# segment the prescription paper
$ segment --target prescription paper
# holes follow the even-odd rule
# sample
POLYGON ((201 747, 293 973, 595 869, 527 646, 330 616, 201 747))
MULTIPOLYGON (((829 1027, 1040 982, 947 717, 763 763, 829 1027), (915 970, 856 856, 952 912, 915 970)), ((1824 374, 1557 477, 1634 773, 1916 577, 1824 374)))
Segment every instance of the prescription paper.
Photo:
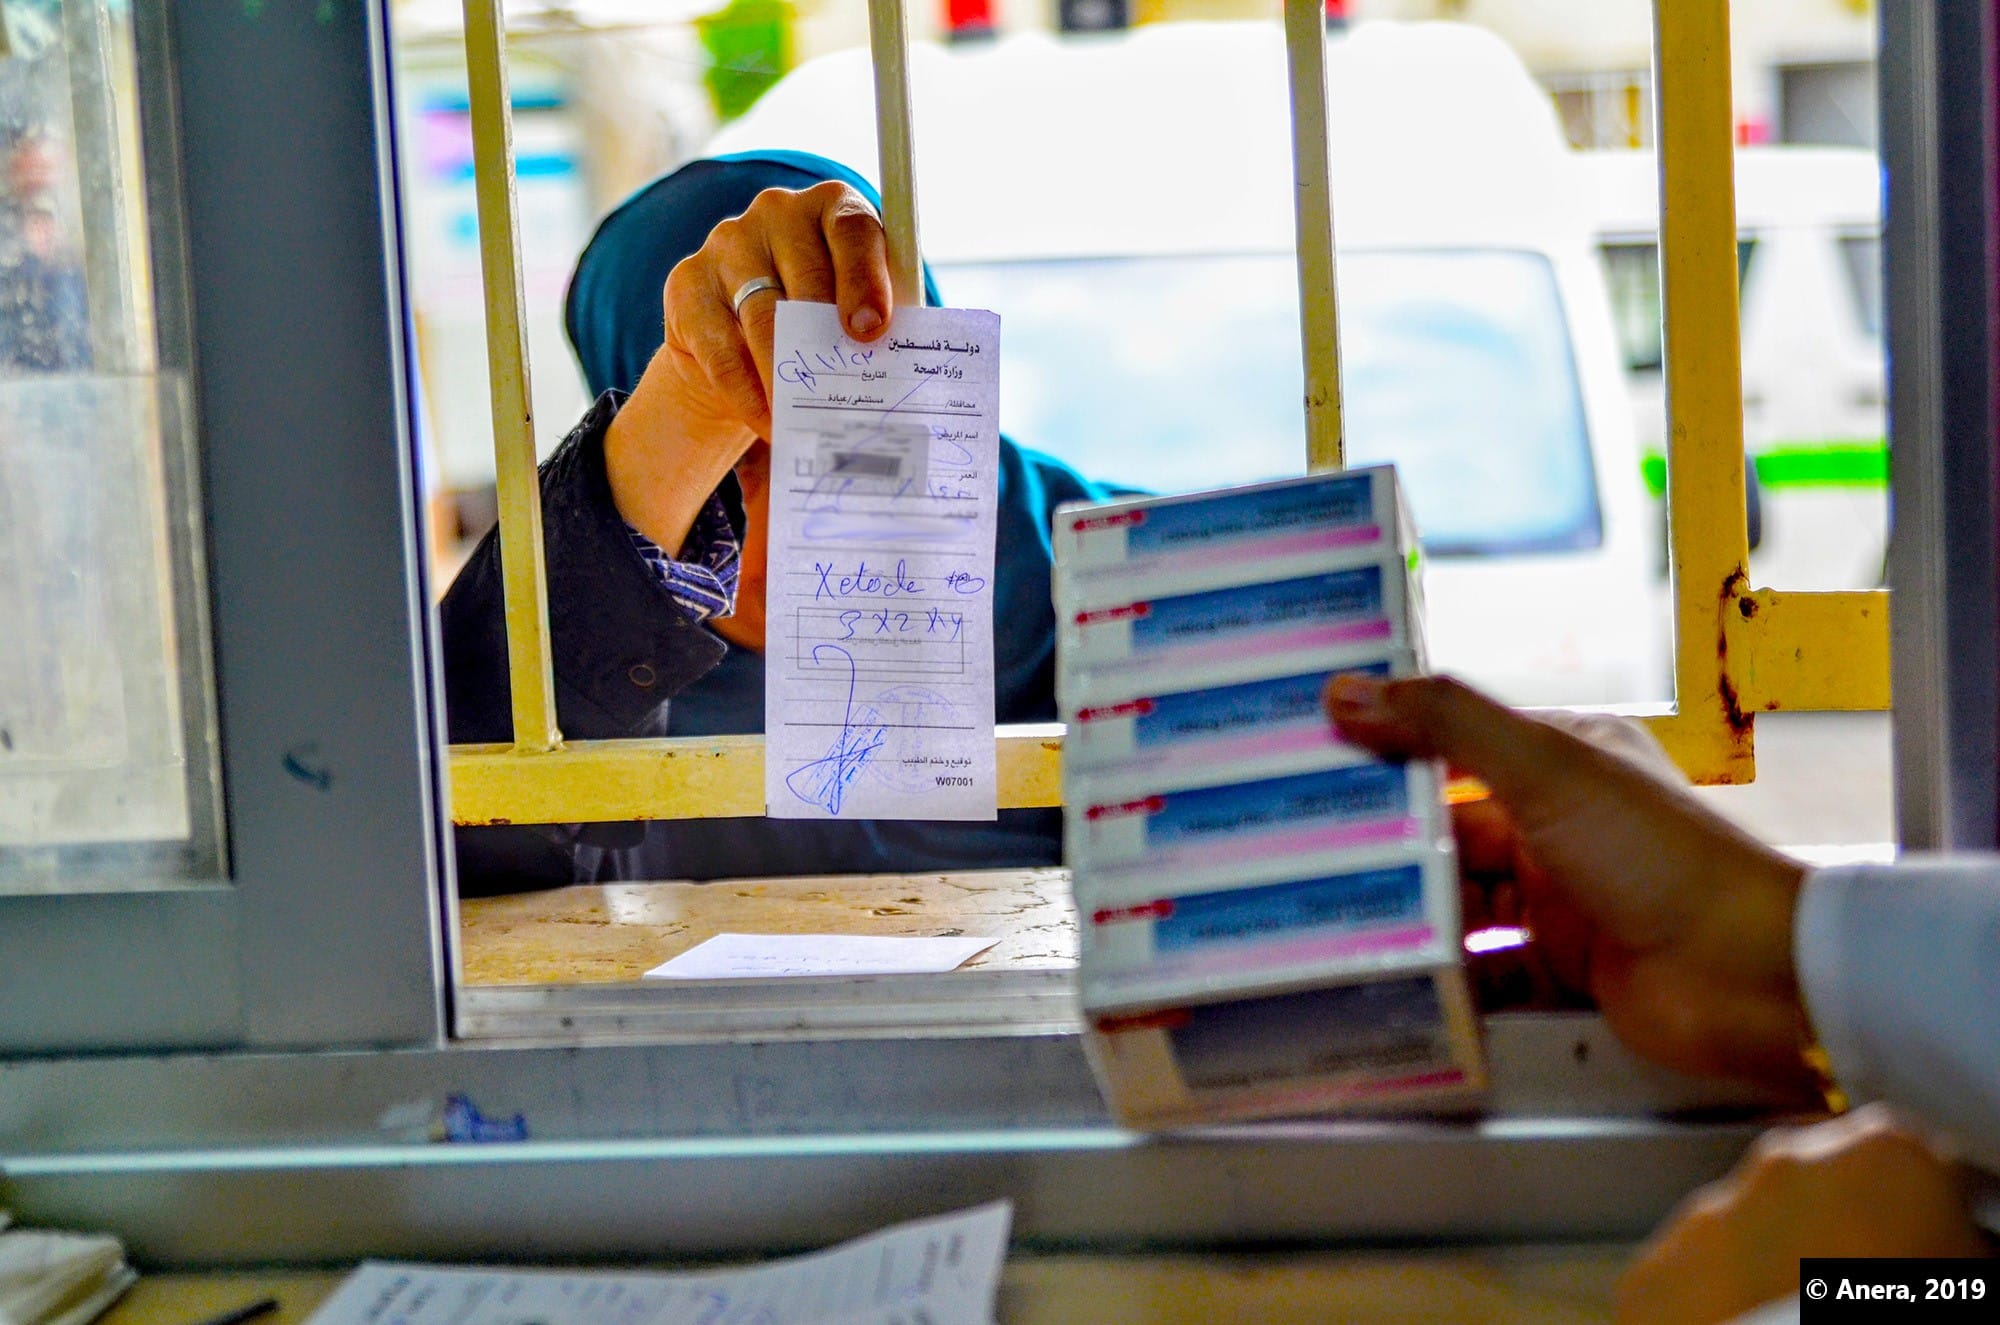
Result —
POLYGON ((846 337, 832 305, 785 301, 777 308, 766 671, 766 804, 772 818, 990 820, 997 815, 992 599, 998 498, 998 316, 981 310, 898 308, 887 334, 870 346, 846 337))
POLYGON ((990 1325, 1011 1219, 1011 1204, 1004 1200, 943 1217, 908 1223, 811 1255, 742 1270, 688 1274, 568 1273, 443 1267, 387 1262, 365 1262, 308 1321, 312 1325, 641 1325, 990 1325))

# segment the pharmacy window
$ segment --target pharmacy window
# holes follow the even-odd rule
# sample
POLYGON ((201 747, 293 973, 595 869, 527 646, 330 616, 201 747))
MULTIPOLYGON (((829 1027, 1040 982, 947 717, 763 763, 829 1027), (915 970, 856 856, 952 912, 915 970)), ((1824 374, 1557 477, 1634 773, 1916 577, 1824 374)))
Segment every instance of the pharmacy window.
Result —
MULTIPOLYGON (((436 955, 431 897, 412 886, 449 853, 425 738, 435 624, 392 605, 413 581, 438 598, 456 574, 482 500, 476 438, 489 378, 465 333, 480 285, 470 85, 453 80, 463 36, 413 25, 404 46, 357 13, 323 25, 351 44, 314 51, 316 76, 338 82, 338 60, 401 49, 402 226, 335 256, 313 249, 304 215, 341 189, 314 157, 274 144, 250 155, 219 121, 223 92, 258 93, 284 62, 323 35, 254 17, 239 31, 271 43, 274 59, 220 72, 194 37, 112 5, 8 7, 21 240, 38 243, 49 317, 34 323, 35 352, 49 362, 9 371, 10 409, 51 393, 89 405, 93 444, 123 447, 132 515, 91 514, 134 542, 64 573, 66 529, 44 511, 16 526, 7 592, 50 617, 50 629, 11 641, 7 845, 11 887, 39 871, 41 892, 101 889, 90 871, 150 886, 146 905, 190 934, 190 951, 220 962, 260 926, 338 917, 409 988, 443 961, 462 981, 457 1030, 570 1038, 592 1021, 561 990, 605 992, 622 1035, 631 1003, 699 1020, 740 994, 772 1021, 795 1020, 792 999, 870 1004, 865 988, 666 989, 644 973, 720 932, 993 937, 963 970, 1006 998, 933 980, 937 1006, 892 999, 923 1025, 1067 1026, 1075 924, 1059 868, 1053 717, 1045 673, 1024 666, 1002 778, 1013 788, 989 849, 938 851, 936 825, 895 825, 858 849, 790 852, 759 812, 751 649, 668 708, 694 745, 660 752, 606 747, 587 776, 533 788, 529 760, 454 758, 450 803, 472 833, 533 838, 533 889, 506 871, 473 879, 436 955), (336 375, 280 355, 270 328, 317 339, 323 364, 352 335, 354 362, 336 375), (687 864, 619 872, 646 815, 687 864), (350 292, 309 328, 297 311, 315 296, 280 278, 287 263, 350 292), (416 557, 405 487, 436 533, 435 559, 416 557), (297 225, 298 252, 238 236, 297 225), (255 449, 270 427, 313 441, 312 448, 255 449), (76 651, 72 638, 117 629, 129 645, 76 651), (406 852, 398 869, 358 869, 372 849, 406 852), (387 760, 395 778, 357 778, 356 761, 387 760), (119 852, 149 854, 155 865, 113 870, 119 852), (201 501, 206 540, 178 513, 201 501), (199 465, 187 461, 188 436, 207 439, 199 465), (95 813, 91 796, 113 796, 120 814, 95 813)), ((1337 155, 1355 202, 1342 205, 1350 428, 1356 459, 1397 458, 1429 536, 1431 643, 1440 662, 1521 703, 1632 703, 1665 695, 1670 653, 1653 537, 1600 271, 1572 221, 1538 209, 1551 189, 1489 191, 1490 172, 1438 170, 1438 197, 1367 186, 1415 149, 1377 136, 1337 155), (1478 418, 1432 384, 1485 384, 1478 418)), ((987 303, 1015 330, 1002 389, 1002 426, 1100 488, 1162 490, 1298 472, 1299 425, 1272 403, 1298 391, 1285 330, 1297 317, 1283 272, 1290 239, 1276 33, 1248 25, 1203 57, 1237 65, 1216 87, 1260 86, 1262 121, 1238 144, 1188 94, 1160 104, 1159 137, 1106 162, 1082 134, 1030 137, 1081 144, 1075 159, 1049 146, 932 153, 924 184, 936 276, 957 303, 987 303), (1214 209, 1155 235, 1138 186, 1203 145, 1214 209), (1178 299, 1210 309, 1218 334, 1192 361, 1188 343, 1165 334, 1178 299), (1052 184, 1073 201, 1059 215, 1036 202, 1052 184)), ((717 130, 705 89, 638 77, 659 98, 626 154, 613 154, 580 94, 579 55, 529 23, 513 40, 521 270, 540 449, 552 451, 590 404, 560 350, 570 250, 588 242, 592 217, 702 142, 707 151, 813 148, 866 165, 867 61, 859 50, 831 59, 828 97, 779 86, 717 130)), ((1568 168, 1522 137, 1550 131, 1531 83, 1496 42, 1484 90, 1450 90, 1524 110, 1515 124, 1500 114, 1412 122, 1423 151, 1568 168)), ((1426 36, 1390 31, 1367 62, 1333 41, 1336 99, 1387 97, 1440 78, 1426 36)), ((920 98, 1031 76, 1036 45, 918 51, 920 98)), ((201 997, 180 1039, 229 1042, 250 1017, 297 1035, 320 1009, 249 1010, 239 989, 201 997)), ((578 50, 674 67, 699 35, 672 26, 628 45, 624 31, 591 37, 578 50)), ((63 458, 9 449, 9 501, 36 507, 63 458)), ((53 928, 12 931, 24 945, 83 924, 93 904, 55 894, 21 910, 53 928)), ((347 164, 374 180, 373 108, 350 89, 347 164)), ((396 1009, 387 994, 357 1022, 437 1029, 443 995, 396 1009)), ((1068 122, 1086 118, 1050 81, 1035 104, 1068 122)), ((1131 97, 1172 87, 1136 60, 1131 97)), ((1164 28, 1134 45, 1172 53, 1185 34, 1164 28)), ((1036 627, 1004 632, 1032 661, 1036 627)), ((887 1025, 878 1006, 829 1015, 887 1025)), ((617 685, 644 690, 639 668, 618 669, 617 685)))
MULTIPOLYGON (((1002 323, 1001 424, 1048 497, 1002 549, 1001 583, 1021 583, 995 636, 1002 724, 1053 720, 1047 548, 1034 543, 1056 499, 1133 490, 1167 492, 1303 474, 1306 454, 1282 39, 1275 24, 1134 33, 1130 60, 1026 42, 914 52, 918 120, 960 126, 918 158, 926 256, 945 303, 997 310, 1002 323), (1090 136, 1047 129, 1085 121, 1113 90, 1157 127, 1107 157, 1090 136), (1166 217, 1142 181, 1176 169, 1208 180, 1198 198, 1166 217), (1025 99, 1032 86, 1035 120, 977 114, 983 98, 1025 99), (1194 90, 1174 73, 1198 45, 1214 76, 1194 90), (1220 113, 1255 87, 1250 119, 1220 113)), ((1669 651, 1647 543, 1650 515, 1593 279, 1594 255, 1551 204, 1568 164, 1531 79, 1498 44, 1481 49, 1477 78, 1460 87, 1445 51, 1411 32, 1386 36, 1375 60, 1359 40, 1330 42, 1334 96, 1343 112, 1388 98, 1414 113, 1336 141, 1349 460, 1400 464, 1425 538, 1432 661, 1524 704, 1638 703, 1666 697, 1669 651), (1416 196, 1392 184, 1413 156, 1435 159, 1438 179, 1465 182, 1416 196), (1493 168, 1551 172, 1545 189, 1496 188, 1493 168), (1604 605, 1587 617, 1561 608, 1576 595, 1604 605)), ((718 933, 973 935, 999 940, 960 972, 1052 991, 1076 960, 1057 815, 1051 808, 1004 809, 996 826, 908 823, 805 826, 762 818, 663 802, 664 821, 545 830, 519 823, 460 827, 462 1016, 499 1029, 520 985, 628 984, 718 933), (599 886, 542 891, 522 885, 575 877, 599 886)), ((637 98, 668 119, 682 103, 658 88, 693 76, 662 58, 659 80, 595 86, 586 104, 579 79, 629 35, 608 32, 575 51, 524 25, 509 43, 529 355, 542 454, 556 446, 623 365, 643 364, 659 334, 650 298, 626 302, 639 326, 605 336, 600 283, 570 278, 597 215, 687 156, 696 129, 650 139, 646 170, 611 152, 598 129, 606 99, 637 98)), ((405 50, 404 118, 427 149, 407 155, 418 346, 444 520, 484 506, 492 453, 454 440, 488 413, 477 345, 480 305, 471 98, 448 80, 447 36, 414 32, 405 50)), ((717 129, 702 151, 810 150, 873 175, 873 102, 865 50, 831 53, 717 129)), ((740 644, 667 703, 664 732, 581 726, 565 736, 736 737, 762 727, 764 667, 740 644)), ((458 739, 504 740, 496 668, 483 692, 457 696, 497 721, 458 739)), ((578 508, 561 497, 543 506, 553 549, 578 508)), ((448 660, 467 585, 443 609, 448 660)), ((552 603, 558 651, 579 644, 552 603)), ((551 593, 582 584, 554 568, 551 593)), ((608 224, 588 261, 607 262, 608 224)), ((661 1001, 706 993, 656 988, 661 1001)))
MULTIPOLYGON (((1673 694, 1673 607, 1661 574, 1665 460, 1658 371, 1664 352, 1655 155, 1645 150, 1565 153, 1533 81, 1497 43, 1469 79, 1414 32, 1331 41, 1348 458, 1400 464, 1425 537, 1431 661, 1525 705, 1658 705, 1673 694), (1566 201, 1595 196, 1616 203, 1581 229, 1566 201), (1409 159, 1437 161, 1426 188, 1407 187, 1409 159), (1356 110, 1362 103, 1409 105, 1390 125, 1356 110), (1599 166, 1630 186, 1592 183, 1599 166)), ((945 303, 999 311, 1006 350, 1000 421, 1008 436, 1096 490, 1167 492, 1302 473, 1305 466, 1282 62, 1275 29, 1178 32, 1169 27, 1132 36, 1129 60, 1015 41, 914 52, 918 119, 955 128, 918 155, 925 255, 945 303), (1140 107, 1158 132, 1122 138, 1115 153, 1083 131, 1107 100, 1140 107), (1197 196, 1165 215, 1147 182, 1183 173, 1205 181, 1197 196), (1195 41, 1215 77, 1194 89, 1173 74, 1195 41), (1022 103, 1021 118, 975 113, 994 98, 1022 103)), ((662 988, 645 975, 718 934, 982 936, 998 940, 957 972, 1024 992, 993 1015, 1048 1025, 1077 949, 1048 777, 989 831, 935 823, 880 823, 820 837, 764 817, 754 767, 731 762, 763 722, 761 660, 740 645, 673 696, 658 731, 592 725, 567 737, 680 736, 692 745, 550 784, 596 798, 593 821, 549 830, 513 821, 531 761, 507 762, 500 671, 488 670, 480 755, 458 759, 460 1030, 499 1035, 603 1023, 629 1029, 638 1006, 663 1017, 733 995, 726 986, 662 988), (704 741, 717 770, 660 792, 645 781, 701 756, 704 741)), ((591 288, 571 278, 603 214, 695 156, 780 150, 814 152, 874 174, 873 95, 865 50, 831 51, 757 96, 721 97, 690 53, 709 36, 677 26, 558 34, 524 15, 507 40, 536 453, 553 455, 604 385, 626 387, 658 337, 647 300, 607 354, 591 288)), ((483 332, 474 100, 459 63, 462 33, 410 19, 402 29, 402 120, 417 149, 404 155, 426 472, 440 591, 486 533, 496 509, 483 332)), ((1872 716, 1825 734, 1813 719, 1775 736, 1767 794, 1716 792, 1766 835, 1793 844, 1887 840, 1887 722, 1872 716), (1861 812, 1799 816, 1770 787, 1809 771, 1824 744, 1858 735, 1877 764, 1861 812)), ((999 632, 1002 723, 1053 718, 1040 616, 999 632)), ((1805 563, 1823 518, 1791 519, 1779 527, 1805 563)), ((1023 764, 1052 769, 1036 729, 1011 736, 1023 764)), ((1744 233, 1735 278, 1749 281, 1760 238, 1744 233)), ((747 999, 820 998, 773 985, 747 999)), ((545 507, 558 526, 576 507, 545 507)), ((832 1007, 864 995, 842 985, 832 1007)))
MULTIPOLYGON (((557 751, 514 752, 504 641, 486 652, 503 725, 480 749, 445 738, 453 640, 444 598, 506 497, 496 484, 480 200, 483 84, 466 75, 457 6, 137 6, 8 0, 0 76, 25 79, 47 137, 5 181, 6 216, 58 253, 77 234, 91 359, 0 373, 0 409, 117 397, 89 440, 123 448, 142 556, 65 580, 65 531, 40 509, 63 464, 19 466, 53 443, 0 434, 0 492, 40 521, 0 530, 0 592, 52 613, 53 637, 0 640, 1 703, 45 698, 19 676, 55 667, 85 710, 36 708, 34 753, 0 758, 1 824, 43 836, 0 844, 0 977, 37 991, 5 1003, 0 1052, 17 1055, 0 1119, 55 1153, 121 1147, 375 1141, 461 1089, 553 1146, 432 1166, 393 1146, 284 1158, 304 1192, 336 1170, 440 1191, 509 1163, 576 1196, 575 1211, 622 1211, 666 1191, 711 1247, 812 1241, 820 1213, 740 1214, 674 1165, 707 1164, 723 1188, 768 1171, 819 1182, 830 1164, 867 1191, 995 1182, 996 1163, 1048 1177, 1035 1233, 1144 1239, 1636 1231, 1739 1149, 1748 1131, 1653 1116, 1713 1100, 1636 1071, 1589 1014, 1490 1018, 1496 1097, 1488 1118, 1143 1144, 1109 1126, 1075 1036, 1076 927, 1056 836, 1060 734, 1031 702, 997 741, 1004 809, 1034 845, 1001 870, 940 864, 924 828, 902 825, 815 874, 754 873, 732 862, 775 849, 745 676, 726 674, 684 744, 572 739, 557 751), (721 933, 997 939, 950 976, 651 982, 643 973, 721 933), (482 832, 552 825, 534 889, 454 870, 453 817, 482 832), (100 815, 44 791, 66 776, 84 797, 131 772, 108 755, 107 695, 122 705, 126 765, 172 768, 163 802, 100 815), (707 866, 615 877, 639 821, 655 821, 707 866), (1510 1184, 1488 1212, 1404 1202, 1394 1175, 1417 1164, 1463 1192, 1510 1184), (116 839, 147 857, 144 892, 111 892, 91 877, 116 839), (112 1123, 65 1101, 128 1098, 139 1088, 182 1106, 112 1123), (72 672, 64 630, 124 631, 136 641, 72 672), (1336 1168, 1360 1198, 1331 1213, 1301 1190, 1336 1168), (1588 1177, 1612 1161, 1633 1171, 1616 1193, 1588 1177), (117 331, 136 345, 119 361, 95 341, 117 331)), ((1429 543, 1432 642, 1440 661, 1525 704, 1641 704, 1672 754, 1704 782, 1747 778, 1782 770, 1785 710, 1885 727, 1887 632, 1872 584, 1799 594, 1744 578, 1731 488, 1741 401, 1709 399, 1667 478, 1702 477, 1676 500, 1669 584, 1604 270, 1589 227, 1552 207, 1571 157, 1523 148, 1522 133, 1557 134, 1546 100, 1497 41, 1469 36, 1494 85, 1426 64, 1420 36, 1387 25, 1330 42, 1339 120, 1378 130, 1335 157, 1352 455, 1402 461, 1429 543), (1361 114, 1422 87, 1429 121, 1361 114), (1416 141, 1450 168, 1409 184, 1416 141)), ((1035 42, 917 51, 918 120, 974 136, 1004 117, 937 110, 925 97, 1015 97, 1041 151, 921 135, 926 250, 946 302, 998 309, 1008 347, 1000 421, 1047 475, 1159 492, 1303 470, 1291 236, 1283 64, 1274 32, 1249 26, 1198 51, 1244 67, 1208 90, 1173 79, 1154 135, 1098 134, 1160 77, 1134 63, 1130 95, 1039 77, 1035 42), (1145 201, 1200 149, 1206 202, 1165 221, 1145 201), (1208 94, 1255 118, 1219 138, 1208 94), (1198 304, 1208 344, 1173 333, 1198 304)), ((806 148, 868 169, 868 59, 856 49, 823 66, 826 95, 732 86, 785 43, 738 6, 723 25, 590 29, 521 5, 508 46, 527 383, 499 383, 546 458, 592 409, 563 328, 568 273, 604 211, 695 153, 806 148)), ((1658 284, 1666 372, 1725 379, 1736 367, 1728 333, 1676 340, 1676 309, 1728 306, 1736 264, 1677 263, 1670 233, 1658 284)), ((1881 839, 1874 801, 1833 811, 1851 846, 1881 839)), ((593 1212, 564 1234, 604 1255, 630 1247, 593 1212)), ((1868 747, 1833 734, 1793 759, 1813 771, 1868 747)), ((1757 823, 1782 842, 1827 842, 1822 820, 1757 823)), ((1186 34, 1165 25, 1115 40, 1170 54, 1186 34)), ((608 679, 640 692, 661 677, 621 665, 608 679)), ((520 613, 528 636, 575 602, 520 613)))

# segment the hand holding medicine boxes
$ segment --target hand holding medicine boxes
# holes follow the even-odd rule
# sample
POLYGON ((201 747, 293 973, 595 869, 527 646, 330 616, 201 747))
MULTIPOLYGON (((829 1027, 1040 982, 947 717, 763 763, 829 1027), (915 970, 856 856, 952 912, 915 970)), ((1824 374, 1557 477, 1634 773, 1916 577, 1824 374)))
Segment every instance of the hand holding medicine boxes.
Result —
POLYGON ((1334 738, 1320 704, 1330 674, 1414 675, 1424 667, 1418 544, 1392 467, 1377 467, 1189 495, 1061 507, 1055 521, 1059 708, 1069 728, 1062 757, 1067 850, 1082 926, 1080 985, 1093 1061, 1115 1114, 1128 1125, 1159 1127, 1228 1119, 1468 1103, 1484 1085, 1483 1059, 1462 964, 1456 865, 1438 765, 1385 763, 1334 738))

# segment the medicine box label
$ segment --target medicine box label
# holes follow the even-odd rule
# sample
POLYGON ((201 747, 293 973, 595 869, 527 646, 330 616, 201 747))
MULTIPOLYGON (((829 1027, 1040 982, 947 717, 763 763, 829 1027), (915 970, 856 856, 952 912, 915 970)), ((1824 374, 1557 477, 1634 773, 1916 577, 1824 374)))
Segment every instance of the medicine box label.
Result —
POLYGON ((1170 1050, 1185 1082, 1193 1089, 1236 1088, 1305 1077, 1366 1073, 1392 1077, 1407 1073, 1455 1075, 1446 1023, 1433 981, 1427 976, 1340 986, 1185 1008, 1166 1027, 1170 1050))
POLYGON ((1424 872, 1420 863, 1413 861, 1352 873, 1166 897, 1132 905, 1099 907, 1090 914, 1090 930, 1096 951, 1109 953, 1127 939, 1147 955, 1178 954, 1207 948, 1294 938, 1309 931, 1405 925, 1422 927, 1419 942, 1431 932, 1424 918, 1424 872))
POLYGON ((1423 922, 1423 870, 1413 863, 1356 874, 1192 895, 1170 900, 1152 927, 1153 950, 1167 955, 1220 944, 1260 941, 1272 935, 1315 929, 1347 929, 1398 924, 1410 925, 1419 942, 1430 930, 1423 922))
POLYGON ((1398 634, 1394 617, 1402 607, 1401 595, 1392 596, 1382 565, 1374 564, 1337 572, 1118 604, 1074 613, 1070 623, 1074 636, 1072 665, 1080 667, 1132 659, 1186 666, 1342 646, 1392 642, 1398 634))
MULTIPOLYGON (((1131 700, 1084 707, 1071 714, 1064 752, 1067 765, 1080 771, 1130 761, 1139 769, 1276 763, 1314 751, 1332 755, 1347 748, 1337 740, 1324 714, 1323 697, 1330 673, 1324 668, 1297 675, 1281 676, 1212 688, 1143 696, 1131 700)), ((1337 670, 1376 678, 1411 674, 1412 664, 1406 655, 1401 667, 1383 658, 1337 670)))
POLYGON ((1087 1042, 1116 1117, 1133 1126, 1155 1126, 1315 1112, 1409 1106, 1414 1100, 1443 1105, 1469 1102, 1484 1083, 1470 1007, 1461 972, 1453 967, 1434 971, 1232 1000, 1191 1004, 1096 1018, 1087 1042))
POLYGON ((1374 475, 1357 471, 1335 479, 1251 487, 1189 501, 1168 500, 1122 508, 1080 512, 1067 517, 1067 533, 1074 541, 1073 567, 1081 572, 1140 561, 1160 566, 1177 557, 1250 559, 1375 543, 1384 538, 1384 514, 1379 510, 1374 475))
POLYGON ((1351 976, 1451 962, 1456 935, 1449 916, 1438 916, 1437 875, 1449 875, 1449 866, 1422 854, 1377 866, 1247 887, 1225 887, 1123 905, 1101 904, 1084 912, 1082 976, 1086 1006, 1099 1010, 1183 1000, 1198 993, 1215 996, 1288 984, 1323 983, 1337 971, 1351 976))
POLYGON ((1234 865, 1250 852, 1261 858, 1369 847, 1417 839, 1424 823, 1414 811, 1410 785, 1415 765, 1366 763, 1277 778, 1089 804, 1069 823, 1069 855, 1073 866, 1099 869, 1145 861, 1146 867, 1185 870, 1234 865))

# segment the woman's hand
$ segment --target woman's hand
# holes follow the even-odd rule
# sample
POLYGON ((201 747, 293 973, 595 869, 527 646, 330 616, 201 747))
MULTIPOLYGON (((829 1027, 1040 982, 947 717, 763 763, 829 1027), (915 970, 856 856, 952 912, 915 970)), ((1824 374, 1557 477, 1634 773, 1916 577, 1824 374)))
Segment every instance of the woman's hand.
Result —
POLYGON ((1761 1304, 1799 1292, 1799 1260, 1804 1257, 1965 1257, 1986 1255, 1984 1240, 1969 1216, 1959 1171, 1881 1106, 1872 1106, 1812 1127, 1774 1129, 1761 1137, 1732 1173, 1689 1197, 1648 1244, 1618 1287, 1618 1319, 1638 1325, 1694 1325, 1731 1320, 1761 1304))
POLYGON ((1797 862, 1769 849, 1632 762, 1503 707, 1449 678, 1389 682, 1342 675, 1328 687, 1327 710, 1344 737, 1390 757, 1438 757, 1486 782, 1494 799, 1454 808, 1462 869, 1470 880, 1500 880, 1518 892, 1520 910, 1550 966, 1594 997, 1614 1032, 1638 1054, 1680 1070, 1808 1093, 1817 1082, 1798 1054, 1809 1035, 1792 956, 1793 918, 1805 871, 1797 862))
POLYGON ((718 223, 700 250, 674 267, 664 290, 664 342, 606 434, 606 458, 613 498, 622 518, 671 554, 678 552, 707 498, 731 469, 741 466, 749 518, 739 580, 739 616, 717 624, 730 637, 761 649, 768 484, 768 449, 775 307, 779 297, 837 304, 843 327, 859 341, 875 340, 889 323, 892 299, 883 231, 874 210, 858 192, 835 180, 801 191, 766 189, 741 216, 718 223), (757 278, 776 279, 778 287, 752 294, 736 309, 734 295, 757 278))

